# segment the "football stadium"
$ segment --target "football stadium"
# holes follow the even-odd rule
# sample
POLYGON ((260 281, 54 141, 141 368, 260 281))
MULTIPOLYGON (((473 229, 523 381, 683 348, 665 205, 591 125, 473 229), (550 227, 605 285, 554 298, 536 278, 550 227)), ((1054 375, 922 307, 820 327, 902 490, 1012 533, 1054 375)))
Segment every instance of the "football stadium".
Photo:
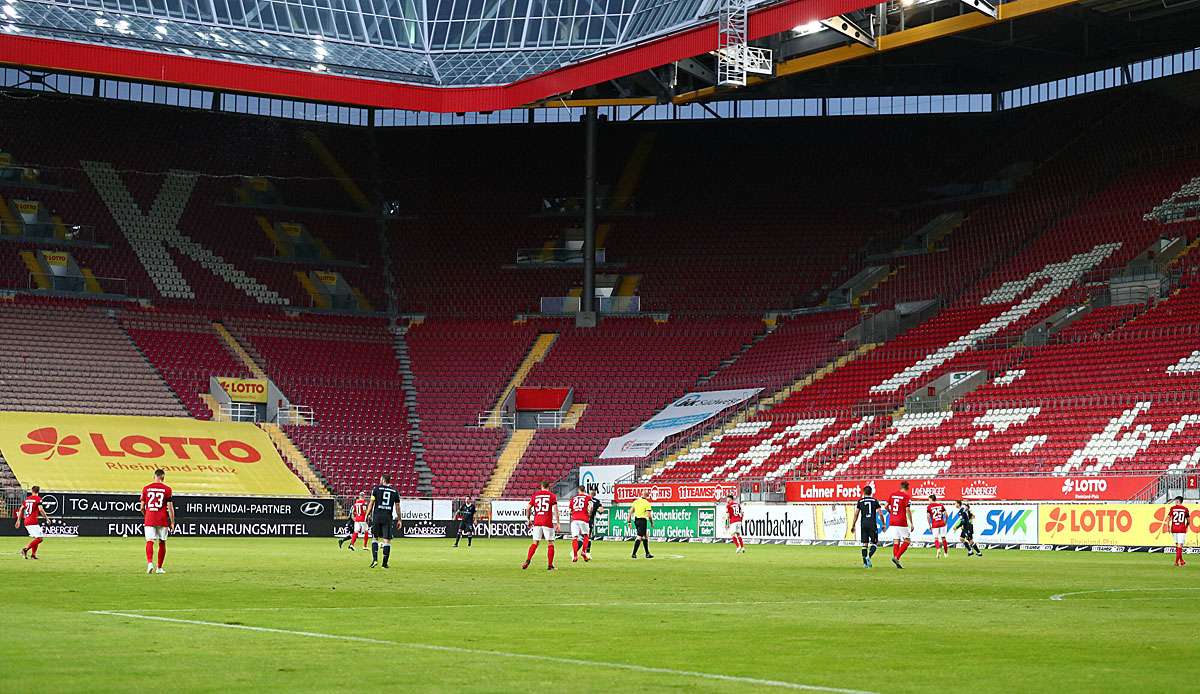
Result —
POLYGON ((442 0, 0 0, 0 591, 0 691, 528 692, 549 686, 579 691, 1048 692, 1196 692, 1194 620, 1200 596, 1200 400, 1200 0, 442 0))

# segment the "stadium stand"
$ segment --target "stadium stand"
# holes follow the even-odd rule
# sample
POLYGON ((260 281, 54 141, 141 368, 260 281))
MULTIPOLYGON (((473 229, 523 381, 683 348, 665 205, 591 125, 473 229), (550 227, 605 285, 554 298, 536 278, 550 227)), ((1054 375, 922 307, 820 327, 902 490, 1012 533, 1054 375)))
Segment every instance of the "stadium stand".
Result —
POLYGON ((658 409, 687 392, 698 378, 716 368, 722 359, 733 353, 761 328, 761 322, 751 319, 677 319, 662 323, 647 319, 612 319, 593 329, 582 329, 569 325, 558 325, 559 337, 545 360, 537 364, 525 380, 525 385, 574 387, 575 401, 588 407, 573 429, 538 429, 504 492, 508 495, 522 495, 535 489, 539 480, 557 480, 578 465, 597 458, 609 438, 623 434, 651 416, 658 409))
MULTIPOLYGON (((1168 224, 1145 216, 1200 172, 1174 102, 1106 95, 992 123, 988 148, 969 141, 977 122, 915 123, 909 135, 915 147, 958 135, 965 141, 944 159, 922 163, 899 155, 855 179, 841 166, 800 186, 779 179, 733 210, 707 212, 717 193, 711 180, 671 187, 666 175, 712 154, 693 151, 697 129, 662 129, 635 195, 604 215, 605 266, 656 316, 608 317, 594 330, 538 313, 540 297, 578 294, 579 268, 553 263, 519 266, 517 252, 557 244, 578 219, 545 213, 544 199, 576 191, 560 174, 578 164, 574 145, 552 166, 529 166, 517 155, 546 136, 520 130, 488 167, 455 167, 416 177, 400 158, 378 162, 377 175, 351 155, 366 139, 359 133, 223 115, 149 112, 119 104, 85 109, 92 127, 114 134, 83 146, 43 135, 86 117, 76 102, 0 103, 24 133, 9 146, 22 161, 37 162, 55 185, 5 184, 0 196, 37 198, 57 216, 89 229, 89 243, 7 238, 0 251, 0 282, 17 296, 0 303, 0 324, 22 340, 3 368, 5 408, 212 417, 202 397, 212 375, 247 376, 260 368, 293 402, 313 407, 316 423, 282 428, 334 493, 355 494, 388 470, 406 494, 477 495, 492 481, 512 433, 480 415, 496 408, 540 335, 555 336, 542 358, 517 379, 525 386, 570 386, 581 409, 558 427, 536 430, 499 481, 505 496, 519 496, 596 458, 609 438, 625 433, 688 390, 758 387, 763 396, 701 431, 670 442, 646 470, 656 481, 1090 470, 1163 470, 1195 457, 1196 256, 1189 251, 1167 271, 1167 297, 1104 305, 1109 279, 1168 233, 1193 244, 1200 231, 1196 221, 1168 224), (66 247, 81 264, 143 302, 28 296, 32 278, 21 251, 66 247), (908 412, 905 397, 946 373, 983 370, 988 382, 937 412, 908 412), (336 271, 354 288, 360 316, 326 315, 302 275, 320 269, 336 271), (925 299, 933 308, 911 327, 884 335, 852 332, 865 319, 925 299), (277 235, 285 222, 313 235, 313 252, 292 258, 277 235), (364 208, 364 189, 397 199, 401 214, 383 224, 364 208), (181 153, 159 122, 203 133, 214 146, 181 153), (1038 345, 1024 336, 1067 308, 1084 314, 1038 345), (834 302, 829 297, 866 270, 872 278, 834 302), (136 131, 150 133, 137 149, 116 144, 136 131), (390 300, 399 315, 393 323, 382 316, 390 300), (880 190, 869 202, 847 191, 880 190), (932 188, 950 181, 958 194, 932 188)), ((802 134, 769 123, 754 126, 816 159, 841 142, 878 154, 882 135, 849 122, 821 121, 802 134)), ((602 179, 636 179, 634 137, 613 138, 602 179)), ((475 153, 470 139, 434 131, 412 149, 463 161, 475 153)), ((746 171, 765 164, 764 152, 722 144, 746 171)), ((384 148, 402 145, 400 134, 379 134, 384 148)))
POLYGON ((506 437, 505 429, 480 427, 480 414, 494 409, 503 390, 535 338, 538 328, 534 324, 492 320, 445 320, 428 321, 411 326, 404 337, 408 344, 417 391, 417 404, 425 450, 425 458, 434 474, 434 488, 437 493, 454 496, 479 493, 496 466, 496 456, 506 437))
MULTIPOLYGON (((1021 347, 1022 332, 1057 310, 1080 300, 1083 285, 1114 274, 1168 232, 1160 223, 1142 217, 1200 171, 1200 162, 1184 161, 1143 168, 1120 177, 1032 241, 935 318, 779 402, 773 410, 732 427, 670 460, 655 479, 701 479, 802 473, 823 476, 934 476, 952 470, 961 473, 1040 471, 1160 470, 1177 464, 1195 448, 1195 403, 1185 402, 1192 391, 1181 385, 1186 374, 1167 368, 1188 357, 1190 340, 1162 338, 1189 335, 1192 329, 1191 288, 1180 289, 1143 314, 1141 307, 1112 307, 1045 348, 1021 347), (906 413, 902 408, 905 395, 948 372, 981 369, 996 379, 943 411, 906 413), (1091 331, 1097 339, 1082 341, 1091 331)), ((1195 222, 1172 225, 1169 233, 1195 239, 1195 222)))
POLYGON ((0 378, 4 385, 0 398, 0 406, 6 409, 31 411, 185 416, 187 411, 160 376, 122 329, 111 311, 101 306, 87 305, 70 300, 23 297, 5 302, 0 314, 0 328, 5 336, 0 361, 0 378))
POLYGON ((209 392, 209 377, 253 377, 252 373, 232 354, 214 330, 211 322, 200 314, 174 310, 141 310, 132 308, 121 312, 121 324, 143 353, 187 408, 190 415, 199 419, 211 419, 214 414, 202 400, 200 394, 209 392))
POLYGON ((300 321, 244 316, 227 320, 227 328, 293 402, 311 406, 317 418, 314 425, 289 424, 282 427, 320 472, 328 485, 339 494, 352 495, 371 487, 382 472, 390 473, 397 488, 408 495, 418 492, 418 480, 412 448, 402 381, 387 326, 381 321, 309 317, 300 321))

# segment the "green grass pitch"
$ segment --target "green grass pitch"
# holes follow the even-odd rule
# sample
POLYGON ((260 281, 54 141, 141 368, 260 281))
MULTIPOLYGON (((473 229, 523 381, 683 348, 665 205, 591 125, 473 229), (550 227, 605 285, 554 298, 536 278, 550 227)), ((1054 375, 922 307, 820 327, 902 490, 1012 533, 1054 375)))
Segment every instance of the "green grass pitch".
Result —
POLYGON ((890 549, 880 549, 874 570, 862 570, 857 548, 751 546, 739 557, 729 545, 655 544, 656 559, 630 561, 628 543, 597 543, 592 564, 570 564, 569 543, 557 542, 559 571, 546 572, 544 546, 528 571, 519 570, 527 542, 479 539, 471 549, 432 539, 397 541, 390 570, 368 569, 369 552, 339 550, 332 539, 172 539, 166 575, 146 575, 140 539, 48 539, 37 562, 21 560, 19 539, 0 543, 0 598, 7 626, 0 637, 0 691, 448 691, 781 691, 806 687, 878 692, 1197 691, 1195 613, 1200 604, 1200 563, 1176 570, 1169 555, 992 551, 979 560, 955 551, 949 559, 935 560, 930 549, 910 549, 903 572, 890 566, 890 549))

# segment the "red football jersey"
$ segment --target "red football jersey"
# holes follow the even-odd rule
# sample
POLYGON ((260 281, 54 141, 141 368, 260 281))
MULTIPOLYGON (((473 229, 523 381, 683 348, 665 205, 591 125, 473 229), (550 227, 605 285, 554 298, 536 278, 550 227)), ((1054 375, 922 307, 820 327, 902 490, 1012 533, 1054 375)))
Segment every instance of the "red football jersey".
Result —
POLYGON ((592 503, 592 497, 587 494, 579 493, 572 497, 569 503, 572 521, 581 521, 586 522, 590 521, 590 511, 592 503))
POLYGON ((1190 512, 1186 506, 1180 505, 1173 505, 1169 510, 1170 533, 1185 533, 1188 529, 1190 512))
POLYGON ((908 527, 908 512, 911 496, 907 493, 903 491, 897 491, 890 496, 888 504, 889 516, 889 526, 894 527, 908 527))
POLYGON ((355 522, 365 522, 368 503, 365 499, 360 499, 356 500, 352 507, 352 517, 355 522))
POLYGON ((529 507, 533 509, 533 525, 541 527, 553 527, 555 523, 554 515, 557 503, 557 498, 553 493, 547 490, 541 490, 534 493, 529 502, 529 507))
POLYGON ((169 527, 170 521, 166 506, 172 499, 172 489, 165 484, 157 482, 153 482, 142 489, 141 499, 144 515, 144 525, 152 527, 169 527))
POLYGON ((22 519, 22 525, 38 525, 40 521, 39 512, 42 507, 41 497, 38 495, 30 495, 23 502, 19 512, 22 519))
POLYGON ((927 512, 930 528, 941 528, 946 526, 946 511, 944 506, 940 503, 930 503, 927 507, 927 512))
POLYGON ((741 505, 736 501, 728 501, 726 509, 729 523, 741 522, 743 519, 743 513, 741 505))

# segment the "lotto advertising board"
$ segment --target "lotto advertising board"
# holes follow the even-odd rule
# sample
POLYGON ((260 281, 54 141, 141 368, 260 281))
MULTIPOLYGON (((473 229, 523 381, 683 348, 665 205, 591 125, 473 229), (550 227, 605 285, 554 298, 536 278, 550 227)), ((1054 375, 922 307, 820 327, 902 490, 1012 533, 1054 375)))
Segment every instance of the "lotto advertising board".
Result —
MULTIPOLYGON (((653 526, 650 533, 651 539, 683 541, 695 539, 713 538, 715 534, 715 510, 713 506, 681 505, 664 505, 653 507, 653 526)), ((609 509, 606 537, 627 538, 634 536, 634 528, 628 521, 629 506, 614 506, 609 509)))
POLYGON ((19 412, 1 412, 0 417, 0 451, 23 486, 38 485, 44 489, 71 489, 133 493, 151 481, 155 468, 165 469, 168 483, 176 492, 228 495, 305 496, 310 492, 284 463, 266 433, 251 423, 216 422, 170 417, 107 416, 19 412))
POLYGON ((268 399, 268 389, 266 380, 262 379, 223 377, 217 377, 217 381, 222 390, 235 402, 243 402, 265 404, 268 399))
MULTIPOLYGON (((929 480, 909 479, 913 498, 925 498, 934 493, 940 499, 962 499, 968 501, 1126 501, 1140 492, 1157 479, 1149 476, 1070 476, 1064 477, 944 478, 929 480)), ((786 483, 785 497, 788 502, 831 503, 856 501, 861 495, 861 487, 873 486, 877 498, 883 499, 899 489, 900 480, 882 479, 878 480, 815 481, 795 481, 786 483)))
MULTIPOLYGON (((1120 546, 1162 547, 1173 546, 1173 540, 1166 522, 1167 505, 1134 504, 1074 505, 1043 504, 1039 508, 1040 543, 1059 545, 1089 545, 1095 547, 1120 546)), ((1200 546, 1200 506, 1192 505, 1186 544, 1191 547, 1200 546)))
MULTIPOLYGON (((215 497, 186 495, 174 495, 177 525, 171 533, 182 536, 295 537, 329 537, 334 526, 334 502, 330 498, 215 497)), ((42 496, 45 509, 54 520, 46 529, 47 534, 63 536, 143 536, 141 502, 137 495, 63 492, 44 492, 42 496)), ((11 524, 5 522, 4 527, 12 529, 11 524)))

